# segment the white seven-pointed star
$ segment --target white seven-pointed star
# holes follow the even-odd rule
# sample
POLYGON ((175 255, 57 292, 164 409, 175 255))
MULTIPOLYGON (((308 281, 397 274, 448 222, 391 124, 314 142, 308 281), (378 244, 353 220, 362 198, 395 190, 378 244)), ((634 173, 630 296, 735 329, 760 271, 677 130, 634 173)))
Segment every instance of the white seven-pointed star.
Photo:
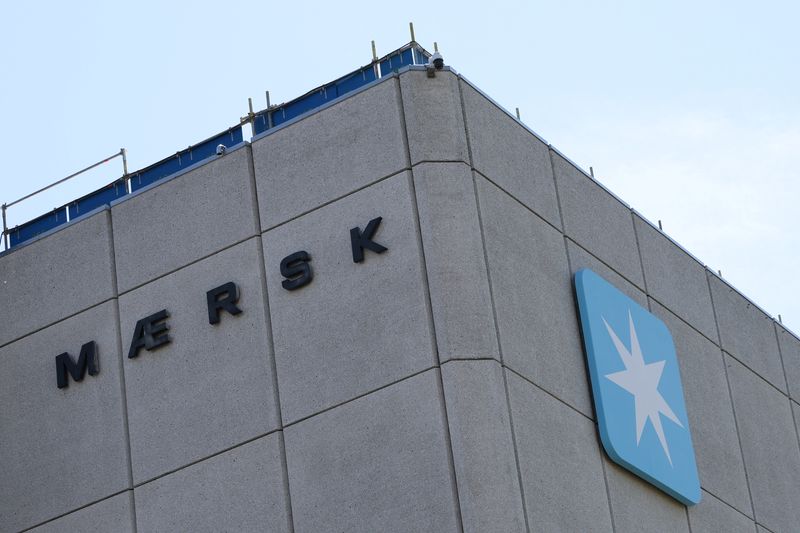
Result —
POLYGON ((670 464, 672 465, 669 449, 661 422, 660 413, 682 427, 683 426, 658 390, 659 385, 665 362, 664 360, 645 364, 630 311, 629 312, 630 344, 630 352, 625 346, 603 317, 603 321, 625 367, 625 370, 605 375, 604 376, 634 396, 637 439, 638 446, 646 422, 649 418, 670 464))

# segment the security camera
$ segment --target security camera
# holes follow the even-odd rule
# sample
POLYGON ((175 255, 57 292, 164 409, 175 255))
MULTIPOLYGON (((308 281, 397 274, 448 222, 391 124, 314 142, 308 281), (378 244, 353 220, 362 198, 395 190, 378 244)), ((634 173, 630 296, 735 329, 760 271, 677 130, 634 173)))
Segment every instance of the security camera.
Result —
POLYGON ((437 51, 429 58, 429 62, 426 66, 427 77, 431 78, 435 77, 435 70, 442 70, 444 66, 443 56, 437 51))
POLYGON ((216 148, 216 154, 217 156, 221 156, 225 154, 226 152, 226 146, 222 144, 219 144, 216 148))
POLYGON ((443 56, 438 52, 434 52, 434 53, 430 58, 429 63, 433 65, 437 70, 442 70, 444 66, 443 56))

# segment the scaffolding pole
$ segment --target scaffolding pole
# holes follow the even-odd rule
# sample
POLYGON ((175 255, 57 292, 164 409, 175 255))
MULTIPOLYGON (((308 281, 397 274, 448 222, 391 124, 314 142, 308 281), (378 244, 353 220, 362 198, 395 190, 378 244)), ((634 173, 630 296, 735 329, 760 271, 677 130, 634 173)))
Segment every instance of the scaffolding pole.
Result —
POLYGON ((120 151, 104 159, 55 182, 38 190, 9 203, 2 205, 3 238, 6 250, 10 249, 8 238, 9 232, 7 224, 7 217, 6 213, 8 208, 60 184, 81 174, 87 171, 95 168, 117 157, 122 157, 123 161, 123 168, 124 176, 127 177, 127 163, 126 150, 122 147, 120 151))

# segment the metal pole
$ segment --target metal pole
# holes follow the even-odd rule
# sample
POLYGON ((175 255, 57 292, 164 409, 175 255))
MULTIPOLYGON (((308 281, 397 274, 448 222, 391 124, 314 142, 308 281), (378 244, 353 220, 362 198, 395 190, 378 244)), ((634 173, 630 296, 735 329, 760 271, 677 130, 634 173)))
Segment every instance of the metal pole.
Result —
POLYGON ((130 178, 128 176, 127 159, 126 155, 127 153, 125 148, 121 148, 123 163, 123 180, 125 188, 125 193, 132 193, 130 182, 130 178))
POLYGON ((7 204, 5 204, 5 208, 10 207, 35 195, 49 189, 70 179, 80 174, 107 162, 116 157, 124 155, 124 148, 119 152, 99 162, 89 166, 62 179, 45 187, 7 204))
POLYGON ((267 110, 266 114, 267 120, 267 125, 268 129, 273 127, 272 115, 270 109, 271 108, 270 93, 269 91, 265 91, 266 96, 267 110))
POLYGON ((6 217, 6 213, 7 205, 3 203, 1 207, 2 209, 2 218, 3 230, 4 250, 9 250, 8 233, 6 217))
POLYGON ((416 42, 415 38, 415 34, 414 29, 413 22, 409 22, 410 33, 411 39, 411 43, 416 42))
POLYGON ((74 173, 34 192, 16 200, 6 204, 5 203, 0 206, 2 211, 3 233, 3 240, 5 245, 5 249, 9 250, 9 245, 7 221, 7 216, 6 212, 8 208, 66 181, 78 175, 101 165, 117 157, 122 156, 123 162, 124 176, 127 176, 127 167, 126 150, 122 147, 119 152, 100 161, 74 173))
POLYGON ((248 111, 249 120, 251 127, 251 134, 255 134, 255 115, 253 109, 253 104, 252 99, 250 96, 248 99, 248 105, 249 113, 248 111))

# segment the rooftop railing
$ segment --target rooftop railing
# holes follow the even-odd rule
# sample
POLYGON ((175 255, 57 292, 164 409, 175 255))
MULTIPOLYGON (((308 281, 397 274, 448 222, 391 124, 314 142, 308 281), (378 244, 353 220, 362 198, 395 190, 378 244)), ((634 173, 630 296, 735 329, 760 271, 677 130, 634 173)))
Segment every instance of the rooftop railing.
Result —
POLYGON ((256 112, 251 111, 238 124, 155 163, 128 174, 125 149, 103 160, 10 203, 0 205, 2 213, 4 248, 7 250, 134 192, 159 181, 200 162, 216 156, 220 145, 227 149, 244 141, 243 125, 250 123, 254 137, 341 97, 378 79, 391 74, 406 66, 427 64, 431 54, 413 40, 412 27, 412 42, 380 58, 375 55, 373 42, 373 60, 367 65, 290 101, 277 105, 270 105, 268 96, 267 108, 256 112), (123 175, 106 185, 22 224, 7 228, 7 209, 17 204, 113 159, 123 157, 123 175))

